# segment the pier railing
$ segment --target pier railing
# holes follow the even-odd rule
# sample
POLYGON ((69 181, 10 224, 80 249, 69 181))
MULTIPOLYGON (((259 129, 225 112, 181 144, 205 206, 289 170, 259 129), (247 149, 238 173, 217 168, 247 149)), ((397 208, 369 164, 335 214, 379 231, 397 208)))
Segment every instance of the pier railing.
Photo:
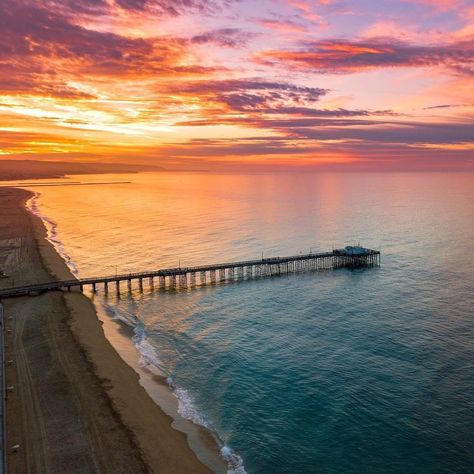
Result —
POLYGON ((109 284, 115 284, 117 295, 121 292, 120 283, 126 281, 129 290, 131 290, 133 281, 138 282, 138 287, 142 292, 144 280, 148 280, 150 287, 154 287, 156 278, 158 287, 179 287, 184 288, 218 282, 231 281, 315 270, 327 270, 339 268, 353 268, 379 266, 380 262, 380 251, 366 249, 363 253, 354 254, 337 251, 318 253, 301 254, 285 257, 276 257, 199 266, 171 268, 141 272, 98 277, 56 281, 30 285, 8 288, 0 290, 0 299, 9 297, 36 294, 48 291, 61 290, 70 291, 74 288, 79 288, 81 292, 87 285, 95 293, 98 285, 102 285, 105 292, 109 292, 109 284))

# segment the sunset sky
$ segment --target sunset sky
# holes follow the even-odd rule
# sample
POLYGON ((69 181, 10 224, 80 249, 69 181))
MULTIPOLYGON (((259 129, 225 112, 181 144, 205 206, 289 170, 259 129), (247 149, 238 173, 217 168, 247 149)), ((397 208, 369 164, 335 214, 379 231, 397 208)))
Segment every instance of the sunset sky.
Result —
POLYGON ((0 159, 70 160, 154 164, 174 169, 240 170, 245 169, 411 170, 474 170, 474 4, 473 0, 27 0, 0 0, 0 159))

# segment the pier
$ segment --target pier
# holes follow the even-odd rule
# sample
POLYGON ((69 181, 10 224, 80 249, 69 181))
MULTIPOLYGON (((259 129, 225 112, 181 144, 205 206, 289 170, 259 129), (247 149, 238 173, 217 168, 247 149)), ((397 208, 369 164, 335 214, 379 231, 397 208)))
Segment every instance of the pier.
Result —
POLYGON ((0 290, 0 299, 17 296, 33 295, 55 290, 70 291, 77 288, 82 292, 86 286, 95 292, 101 287, 106 294, 113 290, 119 296, 124 288, 120 285, 125 283, 127 291, 131 291, 133 283, 138 284, 138 289, 143 292, 144 284, 148 284, 149 288, 186 288, 221 282, 228 282, 286 274, 313 271, 331 270, 341 268, 358 268, 380 266, 380 252, 358 246, 334 250, 330 252, 303 254, 285 257, 262 258, 262 259, 188 267, 169 268, 153 271, 89 278, 55 281, 25 286, 7 288, 0 290))

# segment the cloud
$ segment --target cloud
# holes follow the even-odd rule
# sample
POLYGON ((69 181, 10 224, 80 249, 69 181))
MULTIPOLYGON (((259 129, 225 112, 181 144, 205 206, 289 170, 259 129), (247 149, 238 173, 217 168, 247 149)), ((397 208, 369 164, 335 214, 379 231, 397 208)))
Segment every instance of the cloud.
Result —
POLYGON ((0 59, 42 57, 46 59, 70 60, 104 64, 119 63, 125 68, 148 59, 152 62, 162 62, 170 55, 179 51, 179 46, 176 42, 160 40, 152 41, 139 38, 129 38, 111 33, 106 33, 87 29, 73 23, 66 16, 52 13, 43 8, 27 5, 6 0, 0 4, 0 26, 2 31, 0 55, 0 59))
POLYGON ((90 29, 75 23, 75 18, 70 9, 74 8, 81 13, 100 12, 109 6, 101 0, 80 0, 76 2, 65 2, 62 7, 51 11, 47 7, 55 2, 40 3, 17 0, 3 0, 0 4, 0 71, 6 80, 0 80, 0 93, 16 93, 74 98, 85 98, 90 95, 80 91, 68 85, 69 79, 115 76, 113 79, 139 76, 143 78, 174 74, 181 76, 192 75, 202 75, 214 70, 201 64, 194 64, 189 60, 188 41, 182 38, 165 37, 151 38, 131 38, 117 34, 90 29))
MULTIPOLYGON (((250 160, 283 163, 320 163, 329 158, 341 164, 346 158, 371 165, 376 162, 395 167, 397 163, 425 166, 431 156, 434 163, 457 164, 472 168, 472 148, 474 141, 470 105, 461 110, 462 104, 470 104, 470 81, 474 70, 472 25, 465 24, 473 13, 453 14, 447 0, 439 0, 434 15, 428 8, 405 5, 387 8, 386 22, 362 2, 349 28, 343 16, 347 1, 287 0, 288 5, 270 0, 259 2, 232 0, 0 0, 0 111, 3 128, 13 131, 0 136, 0 146, 5 154, 68 157, 120 160, 166 160, 171 164, 228 164, 250 160), (361 77, 322 77, 312 73, 343 74, 383 69, 368 86, 361 77), (393 74, 388 68, 439 68, 437 72, 423 70, 393 74), (416 12, 423 21, 415 28, 407 13, 416 12), (358 31, 361 36, 339 39, 340 32, 358 31), (323 27, 332 33, 329 39, 319 40, 323 27), (408 113, 400 114, 388 109, 391 104, 408 113), (326 24, 320 14, 328 14, 331 22, 326 24)), ((419 3, 432 4, 429 0, 412 0, 419 3)))
POLYGON ((256 57, 256 61, 267 64, 276 64, 291 65, 303 70, 310 70, 321 73, 348 74, 376 68, 446 66, 464 73, 472 72, 471 67, 474 63, 474 39, 441 45, 424 46, 405 43, 393 38, 374 38, 365 40, 355 41, 339 39, 327 40, 305 43, 304 48, 296 50, 268 50, 260 52, 256 57))
POLYGON ((155 156, 160 156, 160 163, 173 165, 184 162, 189 166, 198 165, 215 169, 228 169, 233 167, 239 169, 297 170, 301 168, 313 168, 318 170, 351 171, 437 171, 474 170, 474 155, 465 153, 468 148, 454 147, 440 143, 438 147, 415 146, 403 143, 378 143, 353 140, 321 140, 299 139, 284 137, 269 138, 265 136, 255 136, 247 139, 210 139, 191 140, 186 143, 170 143, 155 151, 155 156))
MULTIPOLYGON (((11 79, 0 79, 0 93, 6 95, 26 95, 46 97, 53 97, 59 99, 77 99, 81 100, 86 99, 93 99, 97 97, 90 93, 78 89, 68 85, 56 78, 52 78, 48 80, 44 78, 32 77, 21 71, 11 79)), ((11 77, 12 69, 11 67, 0 65, 0 77, 11 77)))
POLYGON ((315 13, 315 7, 326 7, 332 5, 334 2, 334 0, 311 0, 313 1, 305 0, 288 0, 289 4, 301 12, 302 16, 312 21, 321 22, 323 21, 322 17, 319 14, 315 13))
POLYGON ((206 44, 210 43, 225 47, 240 47, 246 45, 249 39, 255 36, 255 35, 237 28, 223 28, 209 31, 193 36, 190 40, 191 43, 196 44, 206 44))
POLYGON ((51 12, 64 15, 70 14, 81 15, 91 15, 104 14, 111 9, 108 0, 44 0, 40 1, 30 0, 19 0, 15 2, 18 5, 29 6, 35 8, 43 8, 51 12))
POLYGON ((285 20, 283 21, 281 20, 263 19, 258 22, 268 29, 275 30, 281 33, 303 33, 308 31, 308 28, 304 25, 300 23, 290 20, 285 20))
POLYGON ((321 140, 335 139, 350 140, 391 144, 408 144, 412 145, 429 143, 434 144, 444 144, 465 143, 474 142, 474 131, 471 123, 442 123, 426 124, 421 122, 403 123, 399 122, 385 123, 373 123, 371 127, 360 126, 320 128, 302 128, 294 127, 290 129, 293 135, 301 138, 321 140))
POLYGON ((231 4, 240 0, 114 0, 113 2, 105 0, 43 0, 40 2, 33 0, 17 0, 20 2, 34 4, 38 5, 38 3, 52 11, 56 11, 85 14, 111 14, 113 10, 118 8, 130 12, 147 12, 159 16, 178 16, 188 13, 204 13, 209 14, 218 12, 231 4))
POLYGON ((380 121, 372 119, 384 115, 390 115, 394 113, 390 112, 381 112, 377 111, 336 109, 335 110, 302 108, 292 107, 281 107, 276 108, 260 110, 244 117, 231 114, 223 115, 217 115, 213 117, 178 122, 174 125, 183 126, 236 125, 251 127, 259 129, 272 129, 286 135, 292 135, 296 129, 320 127, 341 127, 366 126, 371 125, 375 126, 380 125, 380 121), (368 117, 363 119, 358 117, 368 117))
POLYGON ((453 108, 464 107, 470 107, 474 106, 474 104, 439 104, 441 105, 437 105, 426 107, 424 107, 424 110, 439 109, 453 108))
POLYGON ((470 123, 453 124, 449 123, 442 123, 429 125, 419 122, 403 122, 378 118, 377 113, 371 115, 370 111, 362 111, 361 115, 368 118, 354 118, 358 112, 354 111, 320 111, 329 112, 327 116, 315 117, 295 117, 275 118, 262 116, 249 118, 230 117, 226 120, 214 120, 178 123, 177 125, 193 125, 240 124, 262 129, 271 129, 278 132, 282 137, 292 137, 296 139, 357 141, 362 142, 380 142, 401 144, 438 143, 466 143, 474 141, 474 133, 470 123))
POLYGON ((291 133, 288 129, 298 127, 366 125, 374 123, 374 118, 399 115, 390 110, 376 110, 337 108, 331 109, 318 107, 319 102, 329 91, 323 88, 301 86, 283 82, 264 81, 251 79, 236 79, 217 81, 189 81, 171 89, 160 91, 178 94, 182 98, 187 97, 199 106, 189 113, 187 120, 179 120, 173 125, 198 127, 203 126, 230 125, 248 128, 265 129, 273 129, 286 134, 291 133))
POLYGON ((163 15, 179 16, 187 12, 197 12, 211 14, 222 10, 225 7, 239 0, 115 0, 115 3, 124 9, 136 11, 148 11, 154 14, 163 15))
POLYGON ((239 109, 267 104, 271 101, 290 101, 296 103, 301 103, 318 101, 320 97, 328 93, 327 89, 294 85, 286 82, 275 82, 249 78, 249 79, 210 80, 204 81, 190 81, 172 89, 184 94, 203 95, 214 96, 217 101, 231 105, 239 109))
POLYGON ((245 127, 250 125, 256 117, 266 114, 298 114, 302 115, 314 113, 311 109, 328 91, 322 88, 301 86, 284 82, 274 82, 250 78, 248 79, 211 80, 188 81, 177 86, 170 86, 166 89, 160 88, 162 93, 179 94, 182 100, 188 100, 200 106, 192 112, 188 113, 189 119, 181 122, 190 125, 198 125, 238 124, 245 127))

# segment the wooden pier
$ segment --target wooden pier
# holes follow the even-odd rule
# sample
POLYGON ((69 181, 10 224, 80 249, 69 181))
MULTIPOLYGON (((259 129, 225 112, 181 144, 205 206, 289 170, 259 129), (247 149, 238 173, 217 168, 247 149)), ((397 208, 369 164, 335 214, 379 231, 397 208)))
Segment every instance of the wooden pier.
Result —
POLYGON ((17 296, 33 295, 55 290, 70 291, 77 288, 82 292, 86 286, 96 293, 100 285, 107 294, 112 288, 118 296, 123 289, 120 284, 126 282, 127 291, 131 291, 133 282, 138 283, 138 289, 143 292, 144 282, 151 288, 186 288, 204 285, 209 283, 228 282, 292 273, 328 270, 343 268, 352 268, 380 266, 380 251, 358 248, 363 250, 356 253, 346 250, 354 247, 347 247, 330 252, 302 254, 293 256, 285 257, 261 258, 263 259, 191 267, 163 269, 154 271, 124 274, 91 278, 57 281, 25 286, 7 288, 0 290, 0 299, 17 296))

